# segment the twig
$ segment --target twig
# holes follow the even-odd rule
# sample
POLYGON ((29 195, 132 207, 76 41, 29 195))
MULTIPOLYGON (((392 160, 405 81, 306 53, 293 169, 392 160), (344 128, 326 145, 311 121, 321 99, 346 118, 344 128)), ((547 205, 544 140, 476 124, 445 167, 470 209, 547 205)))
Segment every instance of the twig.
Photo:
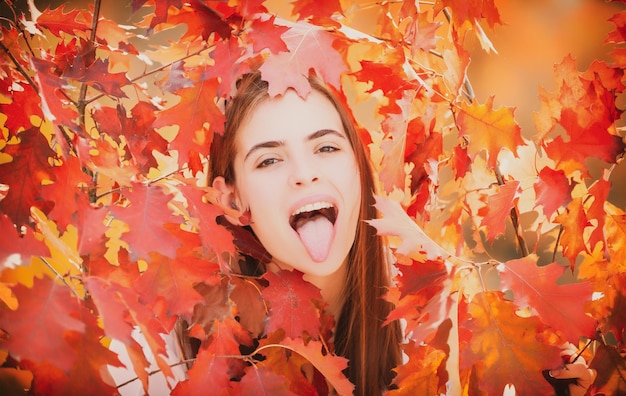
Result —
MULTIPOLYGON (((80 88, 79 97, 77 103, 78 110, 81 122, 81 125, 85 126, 85 110, 86 104, 85 100, 87 92, 88 86, 86 82, 82 82, 80 88)), ((101 5, 101 0, 94 0, 94 9, 90 34, 89 41, 91 45, 95 45, 96 34, 97 28, 101 5)))
POLYGON ((39 89, 35 83, 25 69, 19 63, 19 62, 10 51, 8 47, 2 42, 0 40, 0 47, 9 57, 18 70, 20 74, 22 74, 30 85, 34 88, 35 92, 39 93, 39 89))

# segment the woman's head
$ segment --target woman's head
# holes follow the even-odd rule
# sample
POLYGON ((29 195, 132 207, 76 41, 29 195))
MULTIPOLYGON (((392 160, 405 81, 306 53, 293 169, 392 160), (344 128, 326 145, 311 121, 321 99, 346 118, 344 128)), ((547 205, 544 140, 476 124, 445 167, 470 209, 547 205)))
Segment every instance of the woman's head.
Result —
POLYGON ((373 190, 371 173, 364 150, 348 115, 327 88, 316 80, 311 79, 312 91, 303 99, 290 89, 283 95, 271 99, 267 93, 267 84, 254 74, 244 77, 239 83, 237 93, 228 104, 226 112, 227 123, 223 137, 216 137, 211 155, 211 177, 213 185, 223 192, 224 203, 250 210, 251 226, 257 237, 279 266, 292 267, 312 276, 325 276, 333 274, 342 266, 354 242, 357 228, 363 219, 372 218, 371 198, 373 190))

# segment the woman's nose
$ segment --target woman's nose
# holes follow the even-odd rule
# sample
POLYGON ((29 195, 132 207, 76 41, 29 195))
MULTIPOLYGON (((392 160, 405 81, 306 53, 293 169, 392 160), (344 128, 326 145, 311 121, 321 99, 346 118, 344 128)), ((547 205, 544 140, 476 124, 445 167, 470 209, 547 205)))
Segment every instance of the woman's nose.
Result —
POLYGON ((295 186, 300 186, 308 184, 319 180, 318 170, 309 158, 299 157, 301 158, 294 159, 291 164, 291 170, 289 180, 290 185, 295 186))

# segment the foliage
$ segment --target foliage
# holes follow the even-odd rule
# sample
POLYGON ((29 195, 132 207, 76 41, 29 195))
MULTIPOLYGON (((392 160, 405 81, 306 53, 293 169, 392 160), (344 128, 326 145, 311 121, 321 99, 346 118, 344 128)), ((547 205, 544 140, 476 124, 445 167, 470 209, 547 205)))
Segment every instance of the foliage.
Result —
POLYGON ((172 375, 162 335, 171 333, 178 317, 192 323, 191 333, 203 342, 187 381, 174 385, 173 394, 220 386, 232 394, 247 394, 252 388, 275 394, 349 393, 353 387, 341 373, 347 361, 329 353, 333 319, 324 313, 319 291, 295 273, 269 273, 258 278, 243 277, 230 270, 238 252, 259 256, 259 247, 245 230, 224 227, 223 216, 230 209, 219 206, 206 182, 206 161, 213 135, 223 131, 223 105, 238 75, 259 68, 273 95, 292 87, 304 96, 309 88, 303 76, 312 71, 334 86, 351 108, 379 176, 381 192, 377 205, 383 217, 371 224, 388 237, 397 260, 396 283, 386 297, 397 305, 389 319, 406 319, 406 363, 398 367, 393 394, 437 394, 449 388, 451 394, 500 394, 509 383, 521 394, 545 394, 551 391, 540 370, 560 365, 559 346, 566 341, 582 346, 591 341, 583 356, 601 373, 592 390, 612 394, 626 391, 624 355, 626 283, 626 213, 607 199, 615 184, 611 173, 623 160, 625 146, 618 105, 624 87, 626 11, 610 18, 615 27, 603 44, 615 46, 610 62, 596 61, 580 72, 572 55, 554 65, 554 91, 539 88, 534 136, 523 138, 513 107, 496 107, 493 95, 481 104, 472 94, 467 43, 476 39, 488 53, 494 50, 486 32, 503 23, 494 1, 380 2, 295 0, 289 7, 257 1, 133 0, 124 24, 105 17, 99 0, 84 8, 69 3, 54 9, 21 11, 7 2, 15 14, 3 18, 0 72, 2 136, 0 147, 0 260, 1 381, 3 389, 29 389, 35 394, 115 393, 104 366, 124 366, 108 346, 115 339, 131 357, 130 367, 146 390, 150 380, 149 353, 165 375, 172 375), (515 254, 505 258, 493 248, 499 242, 515 254), (145 338, 146 352, 132 335, 138 328, 145 338), (520 176, 514 169, 531 166, 533 174, 520 176))

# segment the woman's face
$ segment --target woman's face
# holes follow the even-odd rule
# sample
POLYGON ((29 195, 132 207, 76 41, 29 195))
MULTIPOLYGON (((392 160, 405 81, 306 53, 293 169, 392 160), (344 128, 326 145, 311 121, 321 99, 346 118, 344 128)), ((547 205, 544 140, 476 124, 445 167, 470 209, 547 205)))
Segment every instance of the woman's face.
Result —
POLYGON ((355 155, 343 128, 339 114, 328 99, 314 89, 305 100, 289 89, 286 94, 261 102, 250 114, 237 133, 234 167, 236 178, 235 193, 241 205, 250 210, 252 228, 262 244, 281 268, 293 268, 313 276, 328 276, 342 268, 355 237, 361 199, 360 175, 355 155))

